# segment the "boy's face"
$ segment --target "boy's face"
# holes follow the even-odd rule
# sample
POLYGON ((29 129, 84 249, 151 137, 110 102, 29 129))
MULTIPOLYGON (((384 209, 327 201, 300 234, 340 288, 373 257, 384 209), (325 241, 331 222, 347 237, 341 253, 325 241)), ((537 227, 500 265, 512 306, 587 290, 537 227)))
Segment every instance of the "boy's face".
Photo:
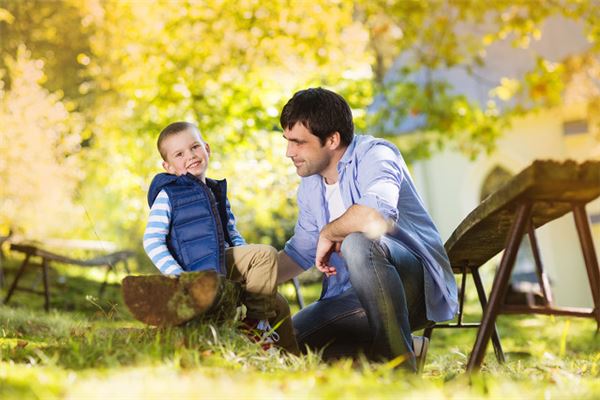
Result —
POLYGON ((205 183, 206 172, 208 165, 210 150, 209 145, 202 140, 196 130, 192 129, 187 129, 169 137, 162 142, 161 146, 167 160, 163 161, 163 166, 167 172, 178 176, 190 173, 205 183))

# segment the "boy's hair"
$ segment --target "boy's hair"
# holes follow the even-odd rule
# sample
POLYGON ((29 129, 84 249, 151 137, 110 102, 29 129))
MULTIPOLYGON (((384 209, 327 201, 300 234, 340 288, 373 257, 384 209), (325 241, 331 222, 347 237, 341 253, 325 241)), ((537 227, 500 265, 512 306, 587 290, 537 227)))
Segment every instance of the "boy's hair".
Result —
POLYGON ((202 141, 202 137, 199 130, 196 125, 189 122, 179 121, 170 124, 161 131, 158 138, 157 142, 157 146, 158 150, 161 155, 162 159, 166 161, 166 154, 164 154, 162 147, 162 142, 169 137, 177 134, 188 129, 195 131, 199 136, 202 141))
POLYGON ((320 139, 321 145, 325 145, 325 140, 334 132, 339 132, 341 143, 347 147, 352 141, 354 134, 354 128, 351 110, 344 98, 336 93, 319 87, 320 88, 310 88, 296 92, 283 108, 280 118, 280 124, 284 130, 291 129, 299 122, 305 127, 314 135, 320 139))

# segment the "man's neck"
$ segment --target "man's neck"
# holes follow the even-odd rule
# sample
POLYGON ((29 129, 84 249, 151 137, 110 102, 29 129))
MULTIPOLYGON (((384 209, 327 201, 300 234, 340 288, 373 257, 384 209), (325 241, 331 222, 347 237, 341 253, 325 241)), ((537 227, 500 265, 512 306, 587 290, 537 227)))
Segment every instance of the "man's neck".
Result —
POLYGON ((327 184, 334 184, 338 181, 339 177, 337 166, 339 162, 344 155, 348 147, 339 148, 335 151, 330 163, 329 163, 328 167, 323 170, 320 175, 322 176, 327 184))

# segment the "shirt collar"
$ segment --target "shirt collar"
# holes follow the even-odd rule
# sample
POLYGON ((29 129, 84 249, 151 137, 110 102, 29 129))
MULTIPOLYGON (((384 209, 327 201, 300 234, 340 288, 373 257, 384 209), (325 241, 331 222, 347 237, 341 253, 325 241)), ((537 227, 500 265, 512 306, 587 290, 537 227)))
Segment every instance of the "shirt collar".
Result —
POLYGON ((349 146, 347 148, 342 158, 339 160, 338 165, 338 171, 342 169, 343 167, 352 162, 353 158, 354 151, 356 147, 358 140, 358 136, 354 135, 353 139, 349 146))

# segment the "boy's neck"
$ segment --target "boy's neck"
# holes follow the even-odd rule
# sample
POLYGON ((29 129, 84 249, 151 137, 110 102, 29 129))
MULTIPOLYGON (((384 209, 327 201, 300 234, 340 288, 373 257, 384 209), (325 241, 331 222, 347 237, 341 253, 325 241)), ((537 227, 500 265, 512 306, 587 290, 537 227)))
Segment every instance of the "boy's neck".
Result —
POLYGON ((206 175, 196 176, 192 174, 188 173, 184 175, 187 176, 189 176, 205 184, 206 184, 206 175))

